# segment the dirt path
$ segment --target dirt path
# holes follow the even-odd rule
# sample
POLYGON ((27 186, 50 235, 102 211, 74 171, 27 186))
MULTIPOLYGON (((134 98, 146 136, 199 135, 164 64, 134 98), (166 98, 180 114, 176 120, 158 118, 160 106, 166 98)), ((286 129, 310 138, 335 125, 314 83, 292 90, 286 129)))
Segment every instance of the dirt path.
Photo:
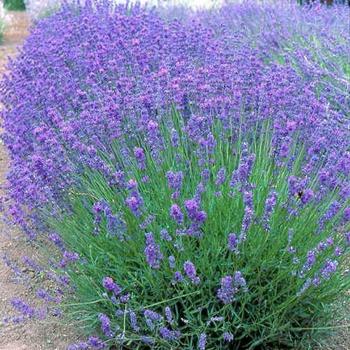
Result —
MULTIPOLYGON (((38 255, 37 249, 28 243, 23 234, 20 233, 18 229, 5 223, 0 215, 0 350, 64 350, 74 337, 68 327, 57 323, 56 319, 48 319, 44 321, 29 321, 16 324, 3 322, 4 317, 11 317, 19 315, 13 309, 10 301, 14 298, 20 298, 31 304, 37 305, 37 301, 33 296, 40 282, 36 273, 32 270, 24 265, 22 258, 25 256, 35 259, 38 255)), ((23 12, 13 12, 8 14, 7 19, 7 29, 5 30, 4 41, 0 48, 0 79, 4 72, 8 56, 14 56, 18 47, 26 37, 29 25, 29 21, 27 15, 23 12)), ((8 167, 8 157, 2 141, 0 139, 0 198, 3 193, 2 188, 5 182, 5 178, 8 167)))

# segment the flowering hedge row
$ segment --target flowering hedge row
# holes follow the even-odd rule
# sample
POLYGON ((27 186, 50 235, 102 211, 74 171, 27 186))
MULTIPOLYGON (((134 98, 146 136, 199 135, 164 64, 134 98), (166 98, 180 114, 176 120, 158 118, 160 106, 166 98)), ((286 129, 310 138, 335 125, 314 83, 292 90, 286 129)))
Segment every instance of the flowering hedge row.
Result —
POLYGON ((306 345, 305 334, 330 320, 324 306, 336 300, 349 287, 349 277, 345 270, 349 247, 350 196, 349 103, 347 92, 350 71, 345 52, 350 40, 346 34, 346 8, 280 6, 245 4, 224 6, 220 9, 193 13, 149 10, 137 5, 112 6, 110 1, 88 1, 83 5, 64 5, 61 10, 37 23, 17 59, 10 64, 11 72, 1 85, 5 132, 4 139, 11 155, 8 210, 12 218, 31 239, 43 232, 55 243, 61 256, 47 274, 58 283, 55 297, 39 293, 49 303, 56 303, 64 289, 77 300, 66 309, 72 314, 79 314, 92 332, 101 324, 102 339, 94 338, 71 347, 79 349, 120 343, 126 348, 185 349, 243 348, 306 345))

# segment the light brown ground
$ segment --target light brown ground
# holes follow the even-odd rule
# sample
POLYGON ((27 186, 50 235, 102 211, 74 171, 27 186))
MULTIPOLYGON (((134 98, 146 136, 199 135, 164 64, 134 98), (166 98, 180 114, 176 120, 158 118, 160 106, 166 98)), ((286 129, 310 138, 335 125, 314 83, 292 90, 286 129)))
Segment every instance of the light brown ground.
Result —
MULTIPOLYGON (((2 321, 4 317, 17 315, 16 314, 10 304, 12 298, 19 297, 29 301, 30 304, 38 305, 38 301, 33 298, 40 281, 34 272, 24 266, 22 262, 23 255, 34 258, 38 256, 38 249, 26 241, 24 235, 20 233, 18 229, 3 222, 2 217, 0 217, 0 350, 64 350, 75 337, 69 329, 69 327, 58 323, 57 319, 48 319, 42 322, 36 321, 31 321, 21 324, 14 325, 4 324, 2 321), (15 263, 18 265, 20 272, 26 283, 16 281, 14 273, 3 263, 2 258, 5 254, 15 263)), ((0 79, 5 70, 6 62, 9 56, 15 55, 17 47, 22 43, 27 34, 29 23, 27 15, 23 12, 12 12, 7 19, 7 26, 4 37, 4 41, 0 46, 0 79)), ((5 175, 9 164, 7 154, 1 140, 0 143, 0 197, 3 194, 1 188, 5 182, 5 175)))

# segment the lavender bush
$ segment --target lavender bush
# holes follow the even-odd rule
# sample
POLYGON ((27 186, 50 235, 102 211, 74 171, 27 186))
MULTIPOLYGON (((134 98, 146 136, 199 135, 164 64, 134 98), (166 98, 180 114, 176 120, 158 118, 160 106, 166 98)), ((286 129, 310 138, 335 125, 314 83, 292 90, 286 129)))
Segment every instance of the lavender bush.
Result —
MULTIPOLYGON (((67 305, 67 312, 77 316, 93 329, 99 327, 106 345, 118 344, 127 349, 198 349, 299 348, 310 344, 310 333, 327 324, 330 315, 325 307, 349 288, 350 280, 346 270, 350 244, 349 228, 350 212, 349 203, 337 189, 328 192, 320 176, 319 164, 308 168, 306 176, 302 165, 307 157, 293 128, 284 135, 272 134, 269 123, 256 124, 256 130, 240 132, 218 120, 203 123, 203 118, 194 115, 187 121, 174 111, 165 124, 150 120, 138 140, 129 139, 113 142, 111 154, 100 153, 110 166, 117 169, 113 179, 107 179, 101 172, 87 168, 82 169, 81 185, 70 192, 69 213, 48 221, 52 230, 60 233, 66 255, 72 250, 77 254, 73 259, 64 260, 65 271, 73 282, 77 292, 74 302, 67 305), (276 145, 286 138, 294 140, 286 152, 276 153, 276 145)), ((84 348, 81 344, 71 348, 84 348)))
POLYGON ((112 5, 110 1, 87 1, 84 5, 66 4, 55 14, 38 22, 1 86, 6 144, 11 154, 7 208, 11 217, 31 239, 44 236, 56 245, 58 258, 54 260, 51 246, 47 276, 58 284, 54 296, 42 289, 38 295, 56 310, 58 299, 73 298, 63 309, 91 332, 99 332, 102 339, 91 337, 87 343, 72 345, 72 349, 98 348, 118 344, 126 348, 182 349, 295 348, 307 346, 317 331, 329 323, 329 306, 349 288, 349 275, 346 269, 349 247, 350 196, 349 109, 346 92, 349 77, 345 57, 347 41, 345 22, 337 21, 347 7, 341 6, 326 10, 320 7, 300 8, 290 4, 280 13, 267 5, 226 5, 220 10, 185 12, 178 19, 169 11, 148 10, 138 5, 112 5), (318 32, 318 21, 329 26, 329 36, 318 32), (337 54, 333 64, 319 58, 337 54), (273 30, 260 32, 254 23, 273 30), (342 34, 333 41, 337 31, 342 34))

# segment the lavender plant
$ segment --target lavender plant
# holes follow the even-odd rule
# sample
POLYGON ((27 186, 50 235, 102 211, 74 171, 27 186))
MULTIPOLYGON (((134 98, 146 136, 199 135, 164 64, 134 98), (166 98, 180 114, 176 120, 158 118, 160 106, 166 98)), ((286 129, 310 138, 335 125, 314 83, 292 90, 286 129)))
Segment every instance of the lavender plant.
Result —
MULTIPOLYGON (((289 19, 284 12, 268 17, 268 5, 228 5, 219 11, 188 12, 179 18, 135 5, 117 5, 102 0, 64 4, 57 13, 38 21, 17 59, 9 64, 10 72, 1 85, 5 133, 3 137, 11 156, 7 207, 9 215, 31 239, 42 234, 57 247, 56 260, 50 245, 48 271, 39 270, 57 285, 56 291, 38 290, 38 297, 46 301, 58 316, 58 302, 65 299, 64 309, 91 333, 99 330, 101 338, 90 337, 88 341, 73 345, 71 349, 101 348, 110 344, 132 349, 191 349, 296 348, 306 346, 316 333, 328 327, 329 318, 328 307, 350 287, 346 266, 349 250, 350 164, 348 107, 343 82, 337 78, 347 70, 333 70, 334 65, 316 60, 314 54, 335 53, 334 35, 318 35, 315 23, 305 26, 313 29, 312 35, 298 26, 314 17, 327 23, 328 13, 343 32, 344 26, 337 21, 338 7, 325 10, 315 7, 304 9, 294 7, 289 19), (312 58, 312 69, 305 69, 304 56, 289 51, 304 45, 312 58), (259 33, 248 18, 261 19, 263 28, 280 28, 259 33), (334 81, 340 83, 341 94, 333 94, 334 81), (323 87, 327 80, 330 96, 323 87), (315 74, 320 66, 323 74, 315 74)), ((22 300, 13 304, 27 318, 36 317, 36 312, 22 300)), ((341 52, 345 52, 346 37, 340 36, 341 52)))
POLYGON ((166 124, 149 121, 146 133, 140 133, 137 139, 127 138, 123 143, 113 142, 111 154, 100 154, 116 172, 113 180, 100 172, 87 167, 81 170, 80 186, 69 190, 69 213, 50 220, 50 228, 61 235, 66 251, 74 251, 80 257, 67 265, 65 271, 76 289, 74 301, 67 304, 67 312, 78 316, 92 331, 98 327, 106 345, 121 345, 127 349, 185 349, 306 348, 318 328, 328 326, 329 316, 327 307, 350 287, 350 277, 346 269, 349 256, 349 200, 344 198, 338 189, 327 191, 320 177, 322 171, 319 162, 305 172, 304 164, 308 156, 292 130, 288 136, 294 139, 287 153, 276 152, 278 144, 288 137, 274 134, 269 123, 258 124, 250 133, 236 127, 225 128, 220 120, 214 120, 201 128, 202 117, 194 116, 187 120, 174 111, 166 124))
POLYGON ((339 157, 339 163, 347 160, 349 119, 344 111, 330 108, 326 98, 315 93, 313 80, 304 79, 293 66, 273 62, 266 64, 264 51, 257 44, 257 40, 266 46, 264 40, 251 35, 251 41, 247 40, 241 25, 226 18, 227 13, 251 14, 251 5, 241 5, 240 12, 226 11, 220 25, 215 11, 194 16, 190 14, 181 19, 165 18, 153 11, 148 11, 139 6, 112 5, 109 1, 88 2, 84 5, 66 5, 57 13, 39 22, 25 44, 21 55, 11 65, 11 78, 5 79, 1 86, 1 101, 5 107, 3 114, 5 131, 4 138, 11 154, 12 166, 8 178, 12 203, 11 214, 29 236, 35 235, 36 222, 26 214, 50 201, 62 206, 63 191, 74 182, 74 175, 81 163, 100 147, 106 148, 114 139, 138 129, 144 129, 150 118, 158 120, 175 104, 177 109, 189 116, 193 113, 203 116, 204 120, 218 116, 230 124, 239 123, 241 110, 247 115, 247 129, 258 119, 274 118, 276 128, 281 128, 288 121, 290 128, 298 129, 307 145, 316 158, 322 156, 328 165, 331 174, 341 166, 332 160, 339 157))

